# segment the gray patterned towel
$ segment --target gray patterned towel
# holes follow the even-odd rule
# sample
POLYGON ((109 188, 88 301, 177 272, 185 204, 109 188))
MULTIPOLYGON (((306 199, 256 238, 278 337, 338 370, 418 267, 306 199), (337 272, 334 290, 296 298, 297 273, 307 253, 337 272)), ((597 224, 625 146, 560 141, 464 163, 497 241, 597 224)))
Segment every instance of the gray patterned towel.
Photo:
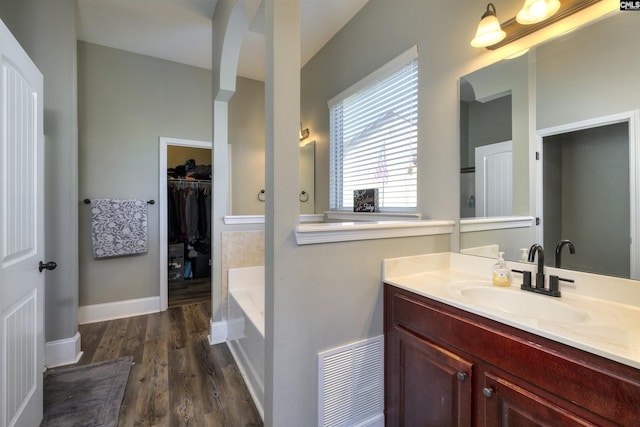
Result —
POLYGON ((147 202, 142 200, 91 199, 91 224, 93 251, 94 258, 104 258, 146 253, 148 246, 147 217, 147 202))

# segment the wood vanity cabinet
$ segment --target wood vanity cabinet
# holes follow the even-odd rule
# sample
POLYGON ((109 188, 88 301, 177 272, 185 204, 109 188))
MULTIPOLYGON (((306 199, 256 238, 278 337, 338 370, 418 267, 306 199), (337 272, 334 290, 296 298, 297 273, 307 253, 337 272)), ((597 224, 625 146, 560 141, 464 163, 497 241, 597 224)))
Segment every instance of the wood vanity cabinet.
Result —
POLYGON ((385 283, 384 290, 385 366, 385 412, 386 426, 588 426, 640 426, 640 370, 577 349, 491 320, 421 296, 385 283))

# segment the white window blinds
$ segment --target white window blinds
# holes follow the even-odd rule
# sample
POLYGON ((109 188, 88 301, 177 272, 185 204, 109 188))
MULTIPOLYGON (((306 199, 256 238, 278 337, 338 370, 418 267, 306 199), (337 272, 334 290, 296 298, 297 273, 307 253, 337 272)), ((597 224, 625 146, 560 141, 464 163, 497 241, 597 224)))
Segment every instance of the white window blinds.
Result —
POLYGON ((418 71, 417 48, 414 47, 330 101, 330 134, 331 142, 330 201, 331 209, 353 209, 353 190, 378 188, 379 206, 381 210, 402 210, 415 208, 417 204, 417 121, 418 99, 418 71))

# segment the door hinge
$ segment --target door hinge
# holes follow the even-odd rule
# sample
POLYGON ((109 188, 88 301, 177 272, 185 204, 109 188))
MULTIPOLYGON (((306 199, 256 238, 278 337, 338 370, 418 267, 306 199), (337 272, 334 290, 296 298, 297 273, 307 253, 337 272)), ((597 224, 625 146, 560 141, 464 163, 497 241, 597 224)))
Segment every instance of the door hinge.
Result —
POLYGON ((536 151, 535 157, 536 155, 536 160, 540 160, 540 152, 536 151))
POLYGON ((536 222, 536 226, 539 226, 541 221, 540 217, 536 217, 536 221, 534 222, 536 222))

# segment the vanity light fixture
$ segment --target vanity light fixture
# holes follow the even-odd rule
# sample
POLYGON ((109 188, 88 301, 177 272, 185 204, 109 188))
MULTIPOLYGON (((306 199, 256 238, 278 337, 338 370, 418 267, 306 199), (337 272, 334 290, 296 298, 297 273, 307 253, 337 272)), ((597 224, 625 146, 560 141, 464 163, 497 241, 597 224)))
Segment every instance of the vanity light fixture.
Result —
POLYGON ((304 128, 303 130, 302 124, 300 121, 300 130, 299 137, 300 141, 302 141, 308 138, 309 138, 310 132, 309 128, 304 128))
POLYGON ((526 0, 522 8, 518 13, 516 17, 516 21, 521 24, 526 25, 534 24, 546 20, 557 12, 561 5, 560 0, 526 0))
POLYGON ((502 29, 496 15, 496 9, 492 2, 487 5, 486 11, 482 16, 477 28, 476 34, 471 42, 471 46, 476 47, 486 47, 499 42, 505 38, 506 34, 502 29))
POLYGON ((493 44, 486 46, 487 49, 494 50, 534 33, 548 26, 564 19, 591 6, 604 0, 562 0, 562 4, 557 0, 526 0, 522 9, 517 16, 506 21, 501 24, 502 30, 506 33, 506 37, 502 40, 493 44), (531 17, 527 24, 519 20, 522 15, 529 16, 533 14, 532 10, 536 10, 540 11, 543 9, 549 11, 541 21, 531 21, 531 17), (543 6, 536 6, 539 2, 543 6))

